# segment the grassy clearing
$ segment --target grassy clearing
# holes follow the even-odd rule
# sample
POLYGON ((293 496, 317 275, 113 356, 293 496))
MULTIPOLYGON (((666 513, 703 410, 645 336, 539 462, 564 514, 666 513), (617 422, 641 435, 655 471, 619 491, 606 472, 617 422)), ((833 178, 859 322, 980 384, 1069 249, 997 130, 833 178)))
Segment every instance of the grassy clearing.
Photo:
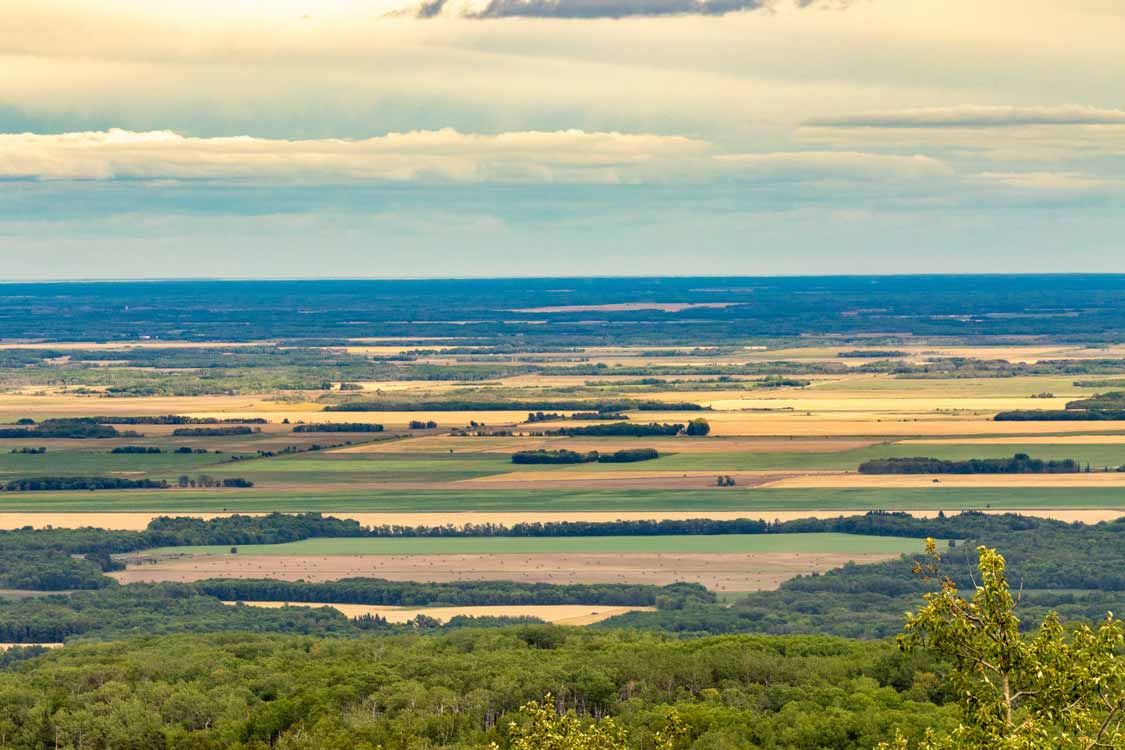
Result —
MULTIPOLYGON (((471 554, 621 554, 654 553, 704 554, 819 553, 842 554, 889 554, 921 551, 922 540, 887 537, 824 533, 816 534, 621 537, 475 538, 416 538, 400 539, 344 538, 311 539, 287 544, 238 546, 238 556, 382 556, 471 554)), ((153 555, 229 555, 230 545, 164 548, 148 551, 153 555)))

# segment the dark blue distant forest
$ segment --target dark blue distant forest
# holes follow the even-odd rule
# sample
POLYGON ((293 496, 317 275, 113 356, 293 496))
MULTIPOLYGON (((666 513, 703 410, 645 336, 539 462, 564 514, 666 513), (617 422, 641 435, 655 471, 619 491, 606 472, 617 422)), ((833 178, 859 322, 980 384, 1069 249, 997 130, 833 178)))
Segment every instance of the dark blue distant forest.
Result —
POLYGON ((741 337, 871 333, 968 336, 1048 336, 1060 340, 1116 340, 1125 335, 1125 275, 585 278, 448 280, 188 281, 13 284, 0 285, 0 339, 109 340, 142 337, 219 341, 273 338, 343 339, 359 335, 455 337, 468 346, 475 339, 511 338, 512 342, 564 342, 572 346, 609 342, 678 344, 735 339, 741 337), (668 309, 563 309, 631 303, 698 306, 668 309))

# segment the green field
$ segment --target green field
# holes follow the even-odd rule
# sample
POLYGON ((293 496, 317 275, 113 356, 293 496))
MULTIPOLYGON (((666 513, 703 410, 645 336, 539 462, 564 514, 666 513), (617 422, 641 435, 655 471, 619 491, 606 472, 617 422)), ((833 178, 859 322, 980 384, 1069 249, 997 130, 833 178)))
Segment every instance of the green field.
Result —
POLYGON ((890 443, 836 452, 730 453, 682 453, 669 455, 653 461, 628 465, 610 464, 582 465, 614 469, 711 470, 856 470, 861 463, 876 458, 903 457, 925 457, 957 461, 979 458, 1005 458, 1021 452, 1039 459, 1074 459, 1084 466, 1088 463, 1094 468, 1116 467, 1125 463, 1125 445, 1100 444, 1086 445, 1014 444, 989 445, 977 444, 948 444, 926 445, 890 443))
MULTIPOLYGON (((20 477, 113 475, 174 481, 178 476, 206 474, 220 478, 245 477, 263 489, 272 488, 283 495, 286 489, 348 490, 350 485, 362 484, 451 482, 518 471, 591 472, 713 471, 717 473, 739 471, 856 470, 861 463, 874 458, 923 456, 949 460, 1008 457, 1021 452, 1040 459, 1072 459, 1097 469, 1125 464, 1125 445, 1064 445, 1036 444, 986 445, 969 444, 913 445, 886 443, 863 448, 832 452, 784 452, 722 451, 691 453, 668 453, 657 460, 626 464, 514 465, 504 453, 355 453, 323 451, 231 461, 231 454, 111 454, 108 448, 94 446, 31 455, 0 452, 0 481, 20 477)), ((624 445, 644 445, 644 439, 629 441, 607 439, 607 450, 614 450, 624 445)))
POLYGON ((239 464, 229 464, 230 456, 225 454, 113 454, 107 448, 99 450, 69 451, 49 451, 44 454, 13 454, 9 452, 0 453, 0 479, 21 477, 62 476, 99 476, 111 474, 135 473, 151 478, 173 479, 180 474, 204 471, 213 474, 222 467, 239 464))
MULTIPOLYGON (((637 553, 789 553, 892 554, 922 551, 923 541, 916 539, 831 533, 765 535, 570 537, 524 538, 520 537, 379 539, 375 538, 319 538, 284 544, 238 546, 238 554, 254 556, 401 555, 467 554, 539 554, 580 553, 624 554, 637 553)), ((229 555, 230 545, 162 548, 147 551, 153 555, 229 555)))
POLYGON ((561 489, 499 490, 336 490, 332 491, 200 490, 0 493, 0 512, 270 512, 317 511, 321 512, 594 511, 728 511, 808 510, 1027 509, 1072 509, 1095 508, 1125 509, 1125 488, 956 488, 935 486, 919 489, 854 488, 850 489, 567 490, 561 489))
POLYGON ((215 470, 215 476, 236 476, 245 477, 263 485, 272 483, 337 484, 384 482, 428 482, 455 481, 507 472, 517 468, 506 455, 494 454, 365 454, 313 452, 304 454, 230 463, 215 470))

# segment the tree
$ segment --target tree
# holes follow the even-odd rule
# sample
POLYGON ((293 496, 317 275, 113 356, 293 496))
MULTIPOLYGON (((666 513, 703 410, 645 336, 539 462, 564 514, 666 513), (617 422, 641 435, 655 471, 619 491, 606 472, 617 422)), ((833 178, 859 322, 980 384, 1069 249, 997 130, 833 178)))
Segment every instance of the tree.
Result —
MULTIPOLYGON (((548 694, 542 703, 535 701, 529 702, 520 708, 520 714, 525 719, 523 723, 512 722, 509 726, 510 750, 629 750, 627 733, 609 717, 595 722, 584 722, 572 711, 559 715, 553 706, 553 697, 548 694)), ((673 710, 667 714, 665 727, 655 733, 653 738, 655 750, 674 750, 679 739, 687 734, 686 726, 678 714, 673 710)))
POLYGON ((710 425, 705 419, 697 419, 691 420, 684 430, 684 434, 688 436, 705 436, 709 434, 710 430, 710 425))
MULTIPOLYGON (((962 597, 949 577, 942 580, 940 591, 925 595, 926 605, 916 614, 910 612, 899 644, 906 651, 927 649, 950 663, 947 679, 960 704, 961 724, 947 737, 929 732, 918 746, 920 750, 1094 750, 1098 748, 1125 748, 1125 665, 1122 623, 1110 613, 1097 628, 1084 624, 1065 630, 1055 613, 1048 615, 1037 633, 1022 634, 1014 600, 1007 582, 1005 560, 995 549, 978 547, 980 581, 970 601, 962 597)), ((939 559, 933 539, 926 541, 932 561, 915 569, 926 577, 936 570, 939 559)), ((893 743, 881 745, 881 750, 907 750, 909 743, 899 734, 893 743)))

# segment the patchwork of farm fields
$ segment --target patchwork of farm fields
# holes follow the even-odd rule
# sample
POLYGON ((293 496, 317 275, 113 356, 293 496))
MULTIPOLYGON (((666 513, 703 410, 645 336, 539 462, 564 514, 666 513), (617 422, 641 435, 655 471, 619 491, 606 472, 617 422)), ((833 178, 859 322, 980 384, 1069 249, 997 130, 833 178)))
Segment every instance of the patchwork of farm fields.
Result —
POLYGON ((443 485, 490 478, 503 481, 621 478, 652 476, 674 479, 677 473, 706 473, 765 472, 767 476, 813 471, 853 472, 864 462, 874 459, 922 456, 951 461, 1010 457, 1015 453, 1026 453, 1045 460, 1072 459, 1097 471, 1125 465, 1125 446, 1112 435, 1046 439, 1014 438, 1000 442, 954 442, 953 438, 934 443, 915 440, 878 442, 826 441, 810 446, 818 450, 806 450, 799 440, 793 450, 781 450, 784 441, 767 441, 765 450, 757 450, 754 441, 716 438, 634 439, 541 439, 531 444, 537 449, 611 452, 632 447, 653 447, 662 453, 658 459, 629 464, 611 463, 521 466, 512 464, 509 455, 519 449, 519 438, 507 438, 503 445, 490 438, 448 438, 441 442, 428 438, 385 440, 335 449, 265 457, 252 453, 179 454, 167 451, 159 454, 112 454, 110 446, 75 445, 51 446, 45 454, 0 452, 0 477, 91 475, 105 474, 168 480, 199 471, 219 478, 242 477, 271 489, 346 489, 350 486, 415 485, 420 489, 437 489, 443 485), (491 440, 489 445, 476 445, 475 440, 491 440))
MULTIPOLYGON (((895 366, 923 368, 911 376, 863 367, 871 357, 839 357, 855 347, 831 346, 664 351, 651 346, 611 346, 490 354, 490 346, 445 342, 353 342, 347 347, 304 346, 305 358, 359 358, 327 374, 335 365, 273 366, 283 347, 239 371, 222 363, 247 347, 209 354, 204 347, 152 347, 192 366, 133 368, 124 351, 103 346, 105 361, 76 370, 85 380, 106 382, 89 388, 20 382, 28 373, 13 367, 0 398, 0 420, 9 428, 0 445, 0 528, 89 526, 142 532, 155 517, 317 512, 374 525, 434 526, 575 521, 826 518, 872 511, 902 511, 926 517, 963 510, 1008 511, 1067 521, 1099 522, 1125 516, 1125 433, 1125 421, 995 421, 998 411, 1060 410, 1103 389, 1070 375, 932 373, 924 369, 944 357, 979 358, 982 369, 1061 358, 1097 363, 1111 350, 1059 345, 973 347, 945 342, 895 347, 895 366), (1017 452, 1045 461, 1074 460, 1084 471, 1071 473, 896 475, 858 473, 864 462, 910 457, 962 462, 1010 459, 1017 452), (76 419, 114 424, 123 434, 97 438, 9 436, 21 423, 76 419), (105 489, 25 490, 20 479, 117 479, 105 489), (560 463, 513 463, 513 453, 574 451, 560 463), (634 462, 598 462, 598 456, 639 448, 657 452, 634 462), (687 425, 696 419, 707 426, 694 434, 648 428, 649 424, 687 425), (223 394, 170 395, 206 389, 215 377, 230 381, 223 394), (122 393, 149 380, 157 396, 122 393), (127 479, 166 482, 168 487, 131 487, 127 479), (204 430, 176 435, 182 423, 204 430)), ((697 583, 719 593, 770 590, 796 575, 827 571, 849 562, 872 563, 922 551, 921 539, 838 533, 807 534, 409 538, 315 537, 283 544, 222 544, 168 547, 129 554, 127 569, 108 573, 122 583, 241 578, 331 581, 354 576, 432 582, 496 580, 549 583, 697 583)), ((583 624, 626 611, 619 608, 355 608, 327 603, 348 615, 377 614, 399 623, 426 616, 530 614, 552 622, 583 624)))

